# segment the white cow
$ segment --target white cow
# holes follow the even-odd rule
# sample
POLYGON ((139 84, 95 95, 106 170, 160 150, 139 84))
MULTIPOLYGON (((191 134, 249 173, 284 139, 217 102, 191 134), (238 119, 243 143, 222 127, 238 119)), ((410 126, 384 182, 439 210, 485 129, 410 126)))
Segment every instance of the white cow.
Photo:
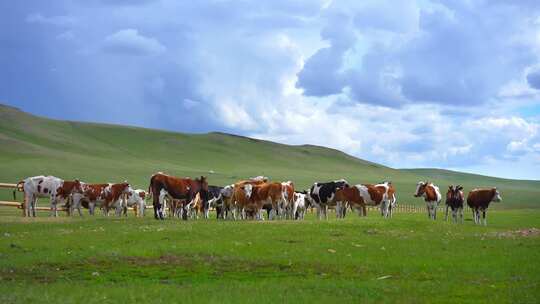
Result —
POLYGON ((143 217, 144 215, 145 210, 146 206, 145 201, 146 195, 146 191, 141 189, 129 189, 124 201, 124 214, 127 215, 126 213, 128 207, 131 207, 136 208, 136 215, 139 217, 143 217))
POLYGON ((307 201, 306 194, 298 192, 294 192, 294 197, 292 209, 292 219, 304 219, 305 213, 307 208, 306 199, 307 201), (298 217, 295 216, 298 211, 298 217))
POLYGON ((81 192, 81 184, 78 180, 72 181, 65 181, 59 178, 52 176, 36 176, 32 177, 29 177, 18 183, 18 187, 22 186, 25 194, 25 215, 36 217, 36 206, 37 198, 50 197, 51 213, 52 216, 58 216, 57 205, 59 201, 63 202, 71 196, 72 192, 81 192))

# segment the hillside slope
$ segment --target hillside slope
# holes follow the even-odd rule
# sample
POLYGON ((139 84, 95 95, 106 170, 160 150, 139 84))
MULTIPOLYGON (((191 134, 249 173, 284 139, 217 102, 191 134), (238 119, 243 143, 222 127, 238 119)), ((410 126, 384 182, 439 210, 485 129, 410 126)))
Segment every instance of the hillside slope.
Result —
MULTIPOLYGON (((465 188, 494 185, 500 187, 505 201, 497 207, 539 207, 540 182, 507 180, 441 170, 422 169, 398 170, 355 158, 340 151, 311 145, 293 146, 222 133, 186 134, 124 126, 53 120, 31 115, 12 107, 0 105, 0 182, 14 182, 28 176, 43 174, 57 175, 67 179, 78 178, 87 182, 121 181, 126 179, 139 188, 146 188, 151 174, 157 171, 161 171, 180 176, 208 175, 211 184, 222 185, 250 176, 265 175, 275 180, 293 180, 299 188, 306 188, 314 182, 345 178, 354 183, 374 183, 390 179, 398 188, 398 201, 406 203, 423 203, 412 197, 417 180, 428 178, 439 184, 443 190, 451 182, 460 182, 465 188)), ((1 198, 7 198, 7 193, 1 193, 1 198)))

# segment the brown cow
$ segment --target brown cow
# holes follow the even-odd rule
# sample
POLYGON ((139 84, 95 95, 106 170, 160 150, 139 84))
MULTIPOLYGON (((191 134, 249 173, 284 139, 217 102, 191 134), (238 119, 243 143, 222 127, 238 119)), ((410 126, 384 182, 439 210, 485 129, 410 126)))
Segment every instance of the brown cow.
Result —
POLYGON ((176 199, 185 200, 181 207, 183 220, 187 220, 187 205, 194 199, 195 195, 199 193, 201 194, 201 199, 205 205, 208 201, 207 196, 208 188, 208 184, 204 176, 195 179, 187 178, 180 178, 159 172, 151 176, 149 188, 149 192, 152 193, 155 219, 164 219, 163 212, 163 203, 160 199, 160 193, 163 188, 172 199, 176 199))
POLYGON ((250 200, 252 192, 254 186, 250 183, 236 183, 233 188, 233 192, 231 198, 225 202, 227 204, 226 209, 231 212, 234 220, 236 220, 237 214, 242 220, 245 216, 245 210, 246 206, 250 205, 250 200))
POLYGON ((473 210, 473 216, 476 224, 481 224, 480 213, 482 210, 482 216, 484 221, 484 225, 487 225, 486 212, 488 207, 491 202, 498 202, 502 201, 500 194, 497 189, 498 188, 492 187, 494 188, 475 189, 470 191, 467 198, 467 203, 469 207, 473 210))
POLYGON ((269 219, 273 219, 275 216, 279 216, 281 213, 281 208, 280 203, 286 199, 284 197, 283 184, 276 182, 272 183, 266 183, 253 186, 252 192, 249 201, 248 208, 254 212, 256 217, 262 219, 260 213, 262 209, 265 204, 271 204, 273 212, 270 212, 269 219))
POLYGON ((344 212, 347 207, 347 203, 353 208, 358 210, 360 216, 364 215, 365 217, 366 204, 360 193, 359 189, 356 187, 351 187, 347 188, 342 188, 337 190, 334 200, 336 204, 336 216, 339 218, 345 218, 345 212, 344 212))

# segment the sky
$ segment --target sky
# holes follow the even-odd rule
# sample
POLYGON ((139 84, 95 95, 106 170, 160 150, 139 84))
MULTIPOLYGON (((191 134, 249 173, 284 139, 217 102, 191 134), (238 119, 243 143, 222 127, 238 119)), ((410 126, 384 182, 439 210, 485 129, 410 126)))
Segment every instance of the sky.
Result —
POLYGON ((396 168, 435 167, 509 178, 540 179, 540 1, 466 0, 370 1, 294 0, 248 1, 105 0, 11 1, 0 1, 0 102, 34 114, 60 119, 114 123, 185 132, 221 131, 290 144, 314 144, 338 149, 355 156, 396 168))

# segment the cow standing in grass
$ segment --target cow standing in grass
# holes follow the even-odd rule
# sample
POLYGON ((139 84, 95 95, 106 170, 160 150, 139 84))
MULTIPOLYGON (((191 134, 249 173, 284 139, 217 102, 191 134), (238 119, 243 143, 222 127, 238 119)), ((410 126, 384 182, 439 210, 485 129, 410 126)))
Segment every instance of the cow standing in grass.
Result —
POLYGON ((265 205, 271 205, 272 209, 269 215, 268 220, 278 218, 282 213, 281 204, 284 200, 285 202, 283 184, 276 182, 271 183, 266 183, 255 185, 253 187, 250 199, 248 205, 244 207, 247 208, 252 212, 257 219, 262 219, 261 211, 265 205))
POLYGON ((380 206, 382 216, 387 218, 392 216, 396 202, 395 189, 390 182, 384 182, 379 184, 359 184, 352 187, 340 189, 336 193, 335 200, 341 202, 348 202, 352 208, 357 210, 359 216, 367 216, 367 211, 366 206, 380 206))
MULTIPOLYGON (((294 184, 291 180, 286 182, 282 182, 283 197, 283 201, 280 208, 285 214, 286 219, 287 218, 294 219, 295 217, 294 212, 292 211, 295 198, 295 191, 294 184)), ((278 216, 282 217, 282 213, 278 216)))
POLYGON ((442 197, 440 192, 439 187, 430 182, 419 181, 417 185, 416 191, 414 197, 424 197, 427 207, 428 213, 428 217, 431 219, 436 220, 436 213, 438 205, 440 202, 442 197))
POLYGON ((343 179, 330 182, 317 182, 313 184, 308 193, 308 198, 311 204, 315 206, 317 210, 317 214, 320 220, 324 216, 325 219, 329 218, 327 214, 329 204, 335 203, 335 200, 334 200, 336 193, 339 189, 348 188, 349 186, 348 182, 343 179))
POLYGON ((305 192, 295 192, 291 210, 292 219, 299 219, 303 220, 305 215, 305 213, 309 204, 309 201, 306 196, 307 196, 307 192, 303 191, 305 192))
POLYGON ((226 219, 228 218, 229 214, 233 214, 234 218, 233 208, 234 208, 233 196, 235 184, 231 185, 226 185, 220 192, 219 199, 215 201, 216 214, 217 218, 226 219))
POLYGON ((75 193, 72 195, 73 199, 72 206, 73 209, 77 208, 80 214, 81 212, 80 208, 82 204, 88 204, 89 214, 94 215, 95 206, 100 206, 103 210, 105 216, 109 216, 109 209, 115 209, 115 213, 118 217, 122 214, 124 202, 123 204, 124 197, 131 189, 130 185, 126 180, 122 183, 92 184, 81 183, 81 193, 75 193))
POLYGON ((160 192, 164 189, 172 199, 184 200, 181 207, 182 209, 182 219, 187 220, 187 204, 192 201, 199 192, 203 203, 207 203, 208 191, 208 184, 204 176, 195 179, 187 178, 180 178, 159 172, 151 176, 150 180, 149 191, 152 193, 155 219, 164 219, 163 210, 163 203, 160 199, 160 192))
POLYGON ((19 182, 17 186, 23 189, 25 194, 25 216, 29 217, 31 216, 36 217, 36 205, 38 197, 50 197, 51 215, 56 217, 58 214, 57 206, 59 201, 66 202, 73 193, 81 192, 81 184, 78 180, 72 181, 65 181, 59 178, 52 176, 37 176, 33 177, 29 177, 24 180, 19 182))
POLYGON ((486 214, 488 208, 491 202, 498 202, 502 201, 500 194, 495 186, 494 188, 475 189, 470 191, 467 198, 467 203, 469 207, 473 210, 473 214, 474 220, 476 224, 481 224, 480 212, 482 212, 482 216, 484 221, 484 225, 487 225, 487 221, 486 214))
POLYGON ((449 207, 452 211, 452 217, 454 222, 458 223, 458 216, 459 214, 460 222, 463 222, 463 213, 464 195, 462 191, 463 187, 460 185, 454 186, 456 185, 450 185, 446 197, 446 206, 445 221, 449 220, 448 219, 448 215, 449 207))

